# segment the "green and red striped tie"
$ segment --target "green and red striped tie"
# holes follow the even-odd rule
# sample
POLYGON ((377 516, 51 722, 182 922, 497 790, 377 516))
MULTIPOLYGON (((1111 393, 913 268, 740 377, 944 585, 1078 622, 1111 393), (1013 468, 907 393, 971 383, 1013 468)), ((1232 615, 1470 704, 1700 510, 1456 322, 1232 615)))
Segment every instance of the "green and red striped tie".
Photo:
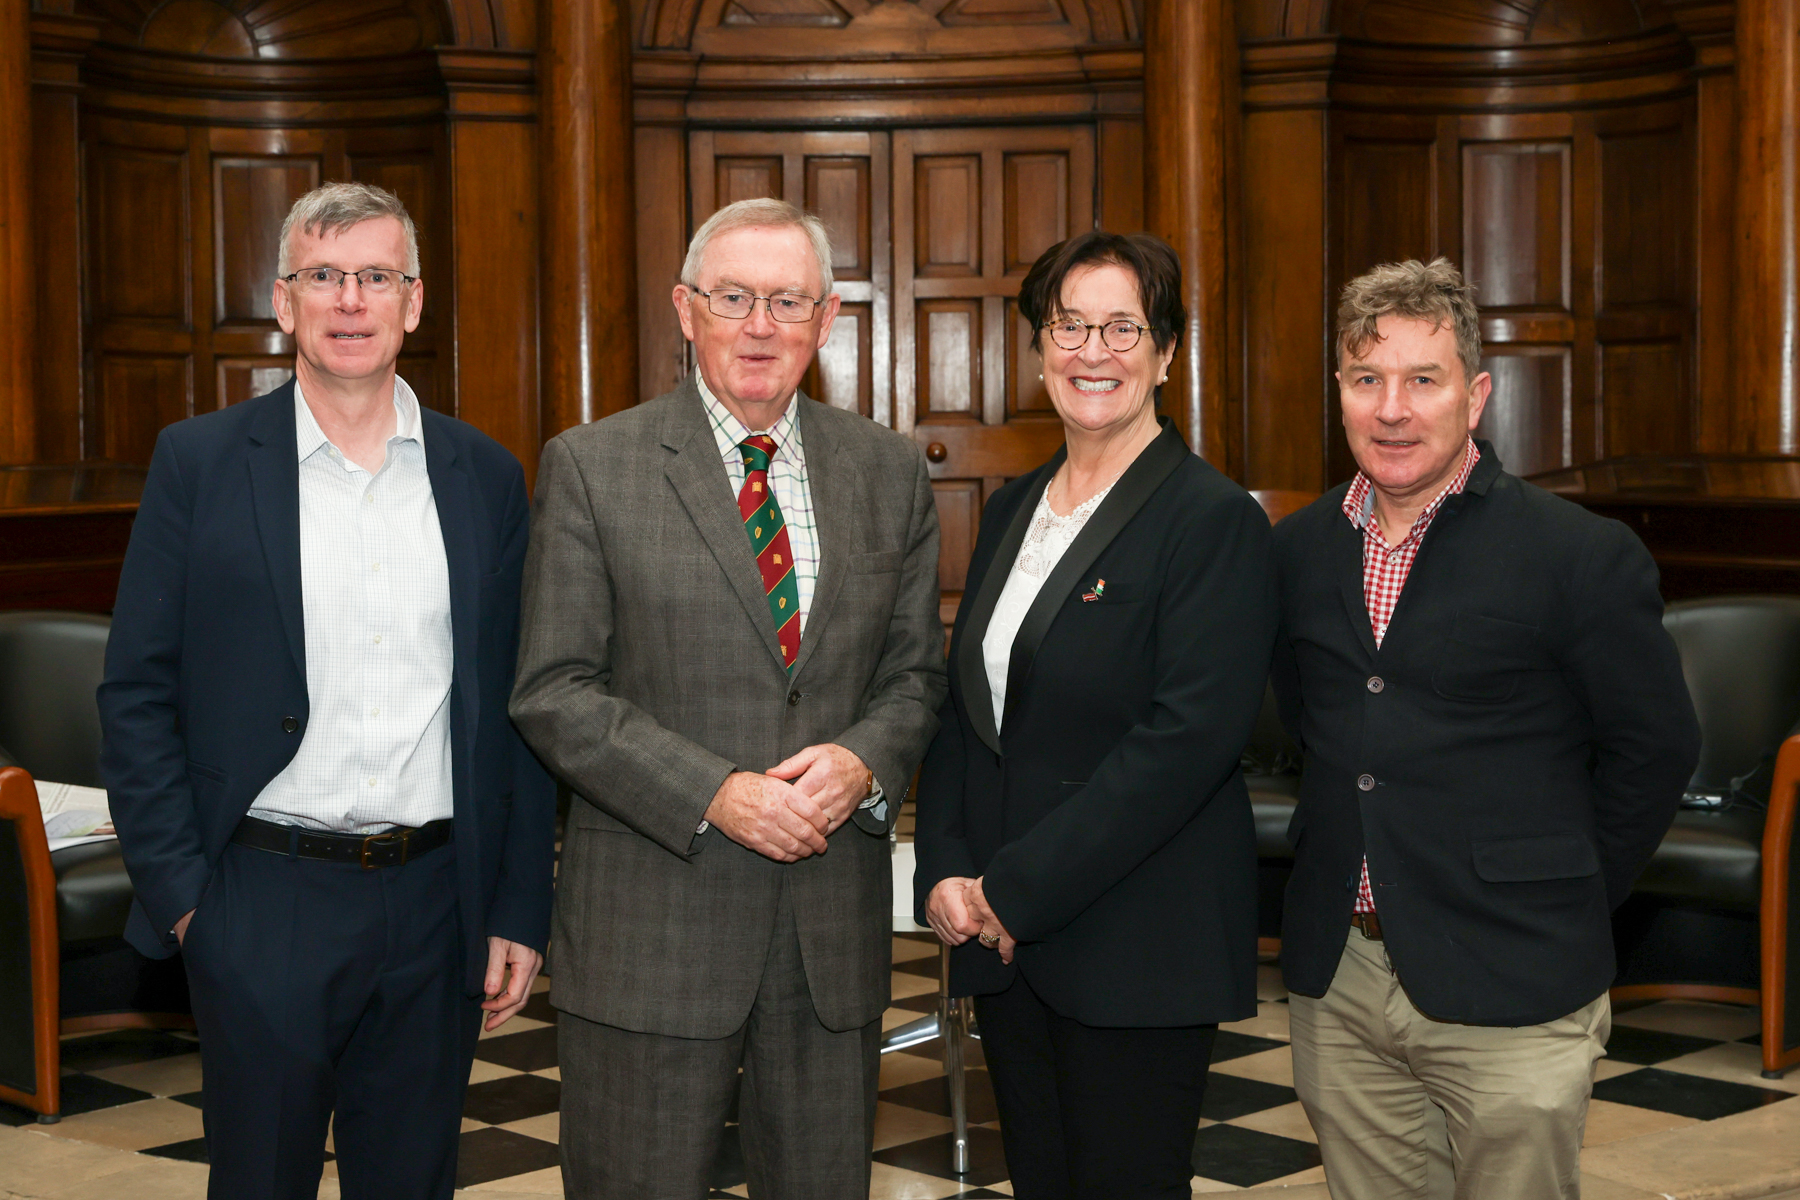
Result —
POLYGON ((768 434, 756 434, 740 443, 747 476, 738 498, 739 510, 756 559, 776 628, 785 666, 791 672, 797 660, 800 644, 799 595, 793 554, 784 519, 768 479, 769 466, 778 443, 768 434))

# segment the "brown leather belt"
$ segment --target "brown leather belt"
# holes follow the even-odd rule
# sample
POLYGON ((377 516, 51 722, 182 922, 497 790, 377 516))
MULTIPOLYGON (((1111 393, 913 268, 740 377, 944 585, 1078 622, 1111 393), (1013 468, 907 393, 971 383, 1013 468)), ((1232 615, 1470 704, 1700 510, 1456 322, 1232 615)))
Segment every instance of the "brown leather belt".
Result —
POLYGON ((1353 912, 1350 923, 1351 927, 1361 931, 1365 937, 1371 940, 1383 940, 1383 934, 1379 914, 1375 912, 1353 912))
POLYGON ((235 843, 266 852, 324 861, 358 864, 366 870, 400 865, 449 843, 453 833, 453 821, 449 819, 434 821, 417 828, 398 827, 375 835, 364 836, 301 829, 248 816, 242 819, 231 840, 235 843))

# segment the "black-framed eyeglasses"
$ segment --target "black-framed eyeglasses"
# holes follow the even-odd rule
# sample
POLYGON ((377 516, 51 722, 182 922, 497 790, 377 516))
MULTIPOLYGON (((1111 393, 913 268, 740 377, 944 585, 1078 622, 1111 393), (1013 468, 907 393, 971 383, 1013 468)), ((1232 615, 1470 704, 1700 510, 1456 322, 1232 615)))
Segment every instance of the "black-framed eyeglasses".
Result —
POLYGON ((709 292, 693 288, 693 293, 706 299, 710 313, 729 319, 746 319, 751 315, 757 301, 764 301, 773 320, 786 323, 800 323, 811 319, 823 297, 812 297, 800 293, 780 292, 767 296, 758 295, 739 289, 719 288, 709 292))
POLYGON ((346 276, 355 276, 361 290, 375 294, 391 293, 406 285, 416 281, 416 277, 387 268, 366 268, 354 273, 328 267, 306 268, 281 277, 283 281, 305 292, 321 293, 338 291, 346 276))
POLYGON ((1067 318, 1045 323, 1040 327, 1049 330, 1052 341, 1059 347, 1067 351, 1081 350, 1087 343, 1093 330, 1100 330, 1102 343, 1113 352, 1124 353, 1134 348, 1149 327, 1124 319, 1110 321, 1103 324, 1090 324, 1067 318))

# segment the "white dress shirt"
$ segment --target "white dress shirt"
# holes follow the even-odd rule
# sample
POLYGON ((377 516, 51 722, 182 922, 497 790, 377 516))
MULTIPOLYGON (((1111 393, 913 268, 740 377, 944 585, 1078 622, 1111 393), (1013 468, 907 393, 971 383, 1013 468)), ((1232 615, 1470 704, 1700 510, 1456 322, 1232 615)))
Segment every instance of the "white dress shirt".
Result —
POLYGON ((395 826, 416 827, 453 813, 449 708, 453 656, 447 561, 424 452, 422 423, 417 396, 396 376, 394 390, 395 432, 387 441, 384 465, 373 475, 347 458, 324 434, 295 381, 302 586, 309 716, 296 757, 254 799, 249 814, 273 822, 338 832, 373 833, 395 826))
POLYGON ((1050 506, 1047 487, 1032 516, 1031 523, 994 610, 982 642, 983 659, 989 683, 996 732, 1002 727, 1012 648, 1018 632, 1045 581, 1113 485, 1109 485, 1065 516, 1059 516, 1050 506))

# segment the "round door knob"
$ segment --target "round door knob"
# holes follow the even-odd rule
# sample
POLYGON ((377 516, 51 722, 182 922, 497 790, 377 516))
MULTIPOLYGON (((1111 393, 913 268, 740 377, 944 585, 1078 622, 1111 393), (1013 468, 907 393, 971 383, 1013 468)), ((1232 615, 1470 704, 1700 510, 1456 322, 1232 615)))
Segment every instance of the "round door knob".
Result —
POLYGON ((939 442, 933 442, 928 445, 926 452, 927 459, 934 463, 941 463, 946 460, 948 452, 946 446, 939 442))

